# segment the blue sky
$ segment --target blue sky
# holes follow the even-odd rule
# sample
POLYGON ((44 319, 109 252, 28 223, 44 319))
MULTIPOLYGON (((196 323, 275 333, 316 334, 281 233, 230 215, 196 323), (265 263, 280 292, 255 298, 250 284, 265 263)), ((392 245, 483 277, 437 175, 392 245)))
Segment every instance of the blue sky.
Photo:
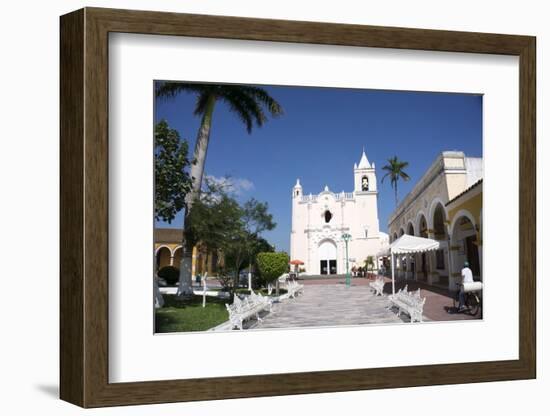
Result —
MULTIPOLYGON (((395 207, 393 191, 388 180, 381 183, 383 172, 380 168, 393 156, 409 162, 408 173, 412 180, 398 183, 400 200, 407 194, 441 151, 448 150, 462 150, 467 156, 482 157, 482 97, 478 95, 325 88, 264 86, 264 87, 284 108, 285 114, 279 118, 271 119, 261 128, 254 128, 250 136, 237 117, 230 112, 225 104, 219 102, 215 108, 205 170, 205 174, 221 178, 229 175, 236 184, 236 197, 242 202, 252 197, 267 202, 277 224, 277 228, 263 235, 279 250, 288 250, 291 216, 291 190, 299 177, 305 194, 321 192, 326 184, 334 192, 353 191, 353 164, 359 161, 363 146, 370 162, 375 162, 379 189, 378 202, 380 229, 386 231, 388 218, 395 207)), ((193 115, 194 95, 184 93, 173 99, 157 99, 155 106, 155 121, 165 118, 171 127, 178 130, 182 139, 188 139, 192 153, 200 118, 193 115)), ((170 224, 158 222, 158 227, 182 227, 182 213, 170 224)))

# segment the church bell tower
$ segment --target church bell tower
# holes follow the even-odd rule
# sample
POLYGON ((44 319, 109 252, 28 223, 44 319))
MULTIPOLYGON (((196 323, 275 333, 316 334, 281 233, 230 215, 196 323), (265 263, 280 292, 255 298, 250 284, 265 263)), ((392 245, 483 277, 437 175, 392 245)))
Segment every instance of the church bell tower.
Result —
POLYGON ((375 168, 375 163, 370 164, 367 157, 364 148, 362 154, 359 164, 354 164, 354 192, 357 194, 369 192, 376 193, 377 191, 377 186, 375 168))
POLYGON ((293 188, 293 199, 297 199, 301 198, 302 194, 302 187, 298 178, 297 181, 294 187, 293 188))

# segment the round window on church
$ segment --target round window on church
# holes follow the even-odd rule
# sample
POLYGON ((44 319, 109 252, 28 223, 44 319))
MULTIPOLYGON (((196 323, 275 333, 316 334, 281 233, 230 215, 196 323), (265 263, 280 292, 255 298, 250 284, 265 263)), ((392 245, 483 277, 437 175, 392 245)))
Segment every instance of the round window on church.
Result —
POLYGON ((325 223, 329 223, 331 221, 332 217, 332 213, 328 210, 327 209, 324 213, 325 223))

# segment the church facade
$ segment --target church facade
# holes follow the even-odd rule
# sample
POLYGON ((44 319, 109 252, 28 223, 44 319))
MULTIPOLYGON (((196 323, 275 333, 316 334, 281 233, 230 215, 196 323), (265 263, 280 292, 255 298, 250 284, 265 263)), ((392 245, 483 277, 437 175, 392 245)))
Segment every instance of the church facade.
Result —
POLYGON ((376 256, 383 244, 387 243, 387 235, 379 231, 377 196, 377 182, 374 163, 370 164, 364 151, 358 164, 355 164, 353 170, 354 188, 352 192, 333 193, 326 185, 323 191, 317 194, 304 195, 302 187, 298 179, 292 191, 292 215, 290 245, 290 259, 303 261, 306 275, 325 275, 344 274, 346 270, 346 245, 343 234, 351 235, 348 241, 348 255, 349 267, 363 267, 368 256, 373 256, 376 265, 376 256))

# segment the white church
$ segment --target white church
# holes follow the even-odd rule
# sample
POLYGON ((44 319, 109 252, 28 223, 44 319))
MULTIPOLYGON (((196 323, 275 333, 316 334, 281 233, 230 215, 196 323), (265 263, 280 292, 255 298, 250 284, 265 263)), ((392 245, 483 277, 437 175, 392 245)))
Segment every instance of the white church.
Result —
POLYGON ((354 192, 332 192, 326 185, 323 191, 315 195, 304 195, 298 178, 292 192, 292 215, 290 245, 290 259, 304 261, 305 274, 310 275, 346 274, 346 245, 342 236, 348 233, 351 237, 348 242, 348 257, 350 271, 353 266, 364 267, 364 263, 369 255, 375 258, 383 246, 388 244, 388 235, 379 231, 379 224, 377 204, 377 183, 374 163, 370 164, 364 150, 359 163, 354 165, 354 192))

